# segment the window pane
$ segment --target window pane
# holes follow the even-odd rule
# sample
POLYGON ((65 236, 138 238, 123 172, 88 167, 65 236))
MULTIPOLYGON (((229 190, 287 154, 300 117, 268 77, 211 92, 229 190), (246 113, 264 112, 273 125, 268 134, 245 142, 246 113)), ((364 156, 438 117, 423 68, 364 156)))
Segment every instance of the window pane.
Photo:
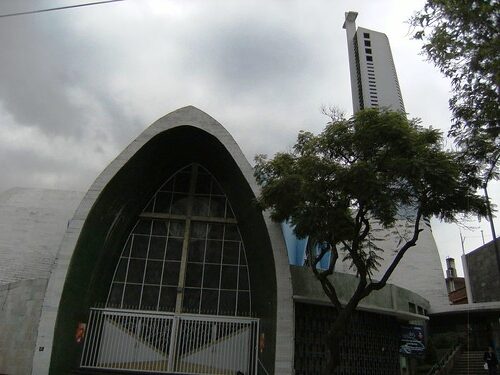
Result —
POLYGON ((121 282, 125 281, 126 274, 128 263, 128 258, 120 258, 116 271, 114 281, 121 281, 121 282))
POLYGON ((152 234, 154 235, 165 236, 167 235, 167 228, 168 222, 156 220, 154 220, 153 223, 153 230, 152 234))
POLYGON ((176 221, 170 221, 169 226, 169 236, 172 237, 184 237, 184 222, 176 221))
POLYGON ((201 264, 193 263, 189 263, 187 264, 185 285, 188 287, 201 287, 201 281, 203 269, 203 265, 201 264))
POLYGON ((211 194, 214 195, 224 195, 224 194, 219 184, 214 180, 212 180, 212 185, 211 194))
POLYGON ((189 187, 191 171, 187 171, 187 174, 186 172, 180 173, 175 176, 174 189, 175 192, 182 192, 186 193, 189 192, 189 187))
POLYGON ((239 260, 239 247, 240 243, 235 241, 224 241, 223 258, 223 264, 233 264, 237 265, 239 260))
POLYGON ((179 283, 180 262, 165 262, 165 267, 163 273, 163 279, 162 283, 165 285, 169 285, 177 287, 179 283))
POLYGON ((134 234, 144 234, 149 235, 151 230, 151 220, 148 220, 140 219, 136 225, 133 231, 134 234))
POLYGON ((156 195, 156 199, 154 208, 154 212, 159 213, 169 213, 170 211, 171 202, 172 198, 172 193, 160 192, 156 195))
POLYGON ((202 239, 206 238, 207 224, 205 223, 197 222, 193 222, 191 225, 191 230, 190 237, 193 238, 197 238, 202 239))
POLYGON ((230 266, 222 266, 221 285, 221 289, 237 289, 237 285, 238 267, 230 266))
POLYGON ((228 202, 226 209, 226 218, 235 218, 234 212, 233 211, 228 202))
POLYGON ((188 260, 192 262, 203 262, 204 255, 205 249, 205 241, 203 240, 195 239, 191 239, 189 245, 188 256, 188 260))
POLYGON ((223 237, 224 224, 209 224, 208 227, 208 237, 206 238, 213 239, 222 239, 223 237))
POLYGON ((127 277, 127 282, 130 283, 142 283, 143 279, 145 260, 139 259, 130 259, 129 263, 129 267, 127 277))
POLYGON ((184 293, 182 309, 183 312, 198 312, 199 310, 200 298, 200 289, 195 289, 185 288, 184 293))
POLYGON ((226 201, 225 197, 212 196, 210 202, 210 212, 209 216, 212 217, 219 217, 223 218, 225 214, 225 201, 226 201))
POLYGON ((193 203, 192 214, 196 216, 208 216, 209 202, 209 197, 207 196, 197 196, 193 198, 193 203))
POLYGON ((243 243, 240 243, 241 250, 240 255, 239 264, 242 265, 247 265, 246 255, 245 252, 243 243))
POLYGON ((138 258, 146 258, 149 240, 149 236, 139 235, 134 235, 132 244, 132 248, 131 257, 138 258))
POLYGON ((236 302, 236 292, 232 291, 222 291, 221 289, 220 293, 219 308, 219 314, 222 315, 233 315, 235 314, 236 302))
POLYGON ((238 295, 238 299, 237 314, 240 315, 249 315, 250 313, 250 293, 246 292, 239 292, 238 295))
POLYGON ((123 301, 123 308, 139 307, 139 302, 141 290, 141 286, 139 285, 126 285, 125 287, 125 291, 123 301))
POLYGON ((218 288, 219 286, 220 272, 220 265, 207 265, 209 264, 205 265, 205 266, 203 278, 203 287, 206 288, 218 288))
POLYGON ((220 263, 221 259, 222 247, 222 241, 208 240, 207 245, 205 257, 205 262, 210 263, 220 263))
POLYGON ((161 289, 160 302, 160 307, 159 305, 160 310, 167 311, 174 311, 175 309, 176 302, 177 292, 176 288, 170 287, 162 287, 161 289))
POLYGON ((143 289, 142 296, 141 304, 140 308, 144 310, 156 310, 159 296, 160 288, 157 286, 147 286, 145 285, 143 289))
POLYGON ((165 252, 166 242, 166 237, 151 237, 150 242, 150 247, 148 257, 150 259, 154 259, 163 260, 165 252))
POLYGON ((217 312, 218 298, 218 291, 216 290, 212 290, 204 289, 202 290, 201 313, 208 314, 216 314, 217 312))
POLYGON ((185 194, 179 194, 175 193, 173 196, 172 200, 171 213, 174 214, 181 215, 185 215, 187 212, 188 196, 185 194))
POLYGON ((161 279, 163 262, 159 261, 148 261, 147 264, 146 268, 145 283, 150 284, 160 284, 161 279))
POLYGON ((119 283, 113 283, 108 303, 113 306, 115 307, 119 307, 121 306, 121 302, 124 285, 125 284, 119 283))
POLYGON ((241 290, 249 290, 249 284, 247 267, 245 266, 240 266, 239 280, 239 284, 238 289, 241 290))
POLYGON ((225 232, 224 239, 227 240, 233 240, 238 241, 241 239, 240 238, 237 226, 233 224, 230 224, 225 226, 225 232))
POLYGON ((183 242, 182 239, 173 238, 169 238, 167 244, 166 259, 169 260, 180 260, 182 255, 182 246, 183 242))

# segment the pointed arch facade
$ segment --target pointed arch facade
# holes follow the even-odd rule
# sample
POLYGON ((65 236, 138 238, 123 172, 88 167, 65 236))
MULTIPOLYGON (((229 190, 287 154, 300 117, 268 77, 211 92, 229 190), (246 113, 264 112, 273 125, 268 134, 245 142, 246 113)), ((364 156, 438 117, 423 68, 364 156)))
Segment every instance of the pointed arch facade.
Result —
POLYGON ((271 374, 291 374, 293 367, 293 308, 291 278, 286 249, 279 225, 273 223, 255 207, 254 202, 258 192, 252 169, 230 134, 214 119, 194 107, 186 107, 166 115, 148 128, 119 155, 98 177, 87 193, 69 224, 47 289, 36 345, 45 349, 35 353, 32 373, 62 374, 79 367, 82 348, 75 340, 75 329, 89 320, 89 309, 95 306, 111 306, 157 312, 168 311, 202 314, 210 311, 218 315, 252 315, 260 320, 259 363, 271 374))

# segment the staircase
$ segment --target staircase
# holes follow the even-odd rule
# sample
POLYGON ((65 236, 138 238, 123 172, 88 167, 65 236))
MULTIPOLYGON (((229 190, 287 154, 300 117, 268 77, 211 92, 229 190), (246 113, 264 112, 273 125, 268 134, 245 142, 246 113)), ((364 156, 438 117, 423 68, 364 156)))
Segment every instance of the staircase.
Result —
POLYGON ((486 374, 487 372, 483 367, 484 363, 483 359, 484 351, 463 351, 460 355, 456 361, 450 375, 471 375, 486 374))

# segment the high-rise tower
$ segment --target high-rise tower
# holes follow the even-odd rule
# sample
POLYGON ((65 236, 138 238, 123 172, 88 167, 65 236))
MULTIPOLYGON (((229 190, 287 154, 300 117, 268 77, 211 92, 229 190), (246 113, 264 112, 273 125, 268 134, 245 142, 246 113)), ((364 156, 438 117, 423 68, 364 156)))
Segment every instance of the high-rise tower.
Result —
MULTIPOLYGON (((405 112, 403 101, 388 39, 383 33, 363 28, 356 28, 355 21, 358 13, 350 11, 346 13, 343 27, 347 33, 348 49, 354 114, 360 110, 368 108, 387 108, 391 110, 405 112)), ((449 304, 439 253, 432 232, 429 219, 424 217, 421 224, 422 229, 416 246, 407 252, 389 279, 389 283, 403 287, 419 294, 427 299, 431 305, 431 309, 445 306, 449 304)), ((388 230, 379 233, 380 239, 377 246, 388 251, 381 254, 380 265, 373 275, 374 279, 380 279, 393 261, 395 254, 393 250, 398 249, 400 238, 393 235, 393 231, 388 230)), ((403 215, 411 218, 398 220, 396 227, 405 228, 411 220, 412 207, 407 207, 400 212, 408 211, 403 215)), ((336 271, 348 273, 353 272, 350 267, 350 262, 343 261, 336 267, 336 271)), ((409 308, 412 312, 415 308, 410 304, 409 308)))
POLYGON ((345 13, 345 21, 343 26, 347 34, 350 74, 352 91, 353 111, 356 112, 361 109, 377 107, 386 107, 392 110, 405 112, 403 101, 389 43, 387 36, 383 33, 359 27, 356 29, 355 21, 358 13, 350 11, 345 13))

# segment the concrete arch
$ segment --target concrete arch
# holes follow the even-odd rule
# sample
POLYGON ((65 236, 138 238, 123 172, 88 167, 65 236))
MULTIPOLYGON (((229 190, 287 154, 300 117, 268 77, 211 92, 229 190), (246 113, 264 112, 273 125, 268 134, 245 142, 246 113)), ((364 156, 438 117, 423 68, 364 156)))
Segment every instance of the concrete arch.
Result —
POLYGON ((78 366, 78 360, 81 349, 73 340, 77 323, 86 321, 89 306, 103 301, 103 289, 107 289, 116 257, 124 236, 156 187, 171 173, 188 162, 200 162, 211 171, 223 187, 241 224, 240 228, 244 241, 254 250, 249 264, 256 272, 251 276, 259 306, 257 313, 261 320, 266 339, 266 346, 261 359, 268 371, 277 374, 291 374, 293 367, 293 305, 290 272, 286 249, 280 227, 256 209, 253 201, 259 190, 253 176, 253 170, 230 134, 215 120, 195 107, 189 106, 177 110, 156 121, 132 142, 99 176, 88 191, 69 224, 60 248, 47 290, 42 311, 33 365, 33 374, 60 374, 78 366))

